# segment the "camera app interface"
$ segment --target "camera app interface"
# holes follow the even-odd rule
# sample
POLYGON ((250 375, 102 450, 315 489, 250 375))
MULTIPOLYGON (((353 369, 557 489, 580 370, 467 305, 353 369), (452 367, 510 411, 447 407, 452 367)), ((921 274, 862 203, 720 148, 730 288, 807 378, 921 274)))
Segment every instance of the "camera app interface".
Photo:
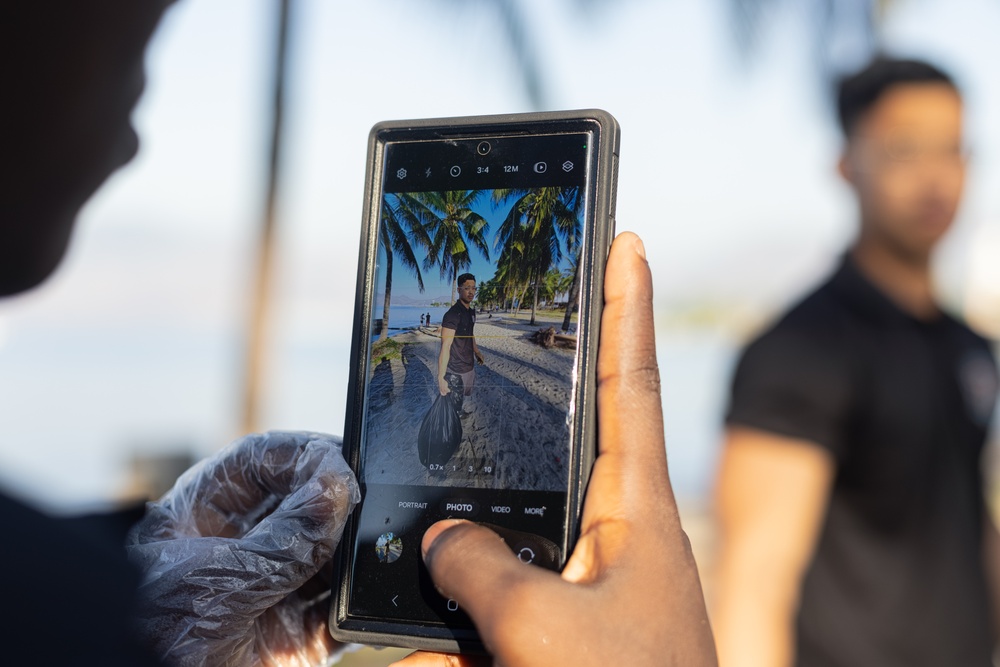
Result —
POLYGON ((571 458, 571 432, 581 276, 578 269, 585 226, 588 134, 390 145, 386 149, 363 417, 361 478, 366 488, 356 542, 350 614, 472 627, 455 602, 440 598, 420 564, 419 542, 426 528, 444 517, 466 518, 494 526, 521 561, 552 568, 558 566, 571 458))

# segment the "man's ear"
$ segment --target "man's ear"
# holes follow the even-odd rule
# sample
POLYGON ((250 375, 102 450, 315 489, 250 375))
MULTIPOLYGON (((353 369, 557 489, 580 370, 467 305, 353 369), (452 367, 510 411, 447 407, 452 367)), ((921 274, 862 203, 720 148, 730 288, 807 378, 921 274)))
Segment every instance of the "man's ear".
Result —
POLYGON ((841 177, 849 184, 853 186, 856 185, 855 178, 856 175, 852 159, 851 151, 849 146, 845 145, 840 155, 837 165, 837 170, 841 177))

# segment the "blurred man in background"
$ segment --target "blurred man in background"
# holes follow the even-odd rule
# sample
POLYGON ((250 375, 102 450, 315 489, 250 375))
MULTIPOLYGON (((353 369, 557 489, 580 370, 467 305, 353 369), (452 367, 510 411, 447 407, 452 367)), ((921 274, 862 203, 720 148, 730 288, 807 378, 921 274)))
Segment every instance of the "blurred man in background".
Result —
POLYGON ((954 666, 991 665, 1000 627, 1000 538, 986 506, 981 458, 997 394, 998 374, 988 343, 941 309, 933 296, 931 254, 952 223, 961 198, 966 170, 960 93, 949 75, 926 63, 881 58, 839 84, 837 109, 846 144, 838 168, 858 198, 860 226, 856 240, 833 275, 746 348, 734 377, 717 496, 722 541, 714 625, 723 666, 954 666))

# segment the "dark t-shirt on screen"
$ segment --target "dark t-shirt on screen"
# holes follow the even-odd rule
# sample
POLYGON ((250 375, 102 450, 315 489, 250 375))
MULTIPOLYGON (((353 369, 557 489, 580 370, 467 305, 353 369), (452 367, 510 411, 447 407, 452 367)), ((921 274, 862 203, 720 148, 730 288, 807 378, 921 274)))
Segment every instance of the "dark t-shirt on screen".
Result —
POLYGON ((951 316, 922 322, 901 311, 846 259, 834 275, 746 349, 735 373, 727 422, 815 443, 832 453, 838 469, 815 555, 804 580, 797 625, 797 664, 804 667, 989 666, 996 641, 982 559, 983 520, 987 516, 980 459, 998 392, 997 368, 988 343, 951 316))
POLYGON ((442 327, 455 330, 455 336, 452 344, 447 371, 454 373, 465 373, 474 369, 475 363, 473 336, 476 315, 474 308, 466 307, 459 301, 454 304, 445 314, 442 321, 442 327))

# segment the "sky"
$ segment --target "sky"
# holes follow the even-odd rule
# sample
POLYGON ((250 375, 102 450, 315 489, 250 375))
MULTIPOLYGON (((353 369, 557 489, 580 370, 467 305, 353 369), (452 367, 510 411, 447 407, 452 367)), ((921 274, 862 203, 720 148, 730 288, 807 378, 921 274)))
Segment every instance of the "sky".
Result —
MULTIPOLYGON (((71 509, 105 501, 119 493, 130 456, 179 450, 209 454, 237 435, 254 245, 264 199, 270 71, 277 3, 267 0, 179 0, 162 23, 148 54, 148 86, 133 118, 142 142, 137 158, 108 182, 83 210, 69 256, 60 271, 42 288, 0 304, 0 484, 51 508, 71 509)), ((605 108, 622 124, 617 225, 643 236, 653 273, 669 452, 678 493, 703 498, 710 482, 727 379, 737 347, 746 336, 823 275, 852 238, 855 212, 851 194, 834 172, 840 142, 815 63, 806 2, 772 3, 753 58, 740 55, 724 0, 621 0, 579 14, 570 0, 518 0, 542 64, 542 78, 551 108, 605 108), (709 313, 692 324, 691 312, 709 313)), ((296 1, 277 254, 263 427, 343 431, 368 131, 379 120, 526 111, 530 108, 492 4, 446 0, 376 0, 353 2, 296 1)), ((1000 60, 1000 4, 992 0, 896 0, 886 16, 882 34, 890 52, 930 58, 955 72, 966 94, 973 158, 967 192, 957 225, 937 259, 941 295, 950 306, 1000 330, 1000 187, 1000 80, 994 68, 1000 60)))
MULTIPOLYGON (((662 268, 656 275, 657 292, 676 302, 700 296, 764 305, 792 297, 800 283, 818 276, 853 233, 853 201, 833 171, 840 143, 811 56, 806 20, 793 7, 773 20, 752 63, 742 62, 734 46, 724 2, 626 0, 582 18, 571 12, 568 0, 530 3, 533 32, 553 108, 602 107, 617 115, 623 130, 618 224, 644 235, 662 268), (650 207, 650 193, 664 193, 658 206, 650 207)), ((529 110, 505 43, 499 36, 487 2, 480 12, 453 2, 385 0, 349 5, 309 0, 298 3, 291 89, 283 238, 290 254, 316 252, 336 241, 336 262, 356 261, 347 238, 356 238, 367 129, 378 120, 529 110), (475 34, 474 48, 454 49, 456 34, 475 34)), ((266 105, 258 99, 266 86, 271 4, 262 0, 181 2, 163 27, 150 66, 170 73, 153 79, 138 118, 159 178, 131 188, 114 203, 163 212, 161 224, 193 226, 203 234, 242 236, 259 208, 266 105)), ((977 158, 954 251, 943 253, 942 287, 955 300, 967 279, 961 259, 972 236, 1000 225, 1000 197, 984 177, 996 170, 1000 131, 987 121, 1000 111, 1000 93, 989 66, 1000 54, 994 38, 1000 7, 988 0, 899 0, 885 25, 886 41, 897 53, 926 55, 955 70, 969 91, 971 131, 977 158)), ((127 218, 116 205, 105 213, 127 218)))

